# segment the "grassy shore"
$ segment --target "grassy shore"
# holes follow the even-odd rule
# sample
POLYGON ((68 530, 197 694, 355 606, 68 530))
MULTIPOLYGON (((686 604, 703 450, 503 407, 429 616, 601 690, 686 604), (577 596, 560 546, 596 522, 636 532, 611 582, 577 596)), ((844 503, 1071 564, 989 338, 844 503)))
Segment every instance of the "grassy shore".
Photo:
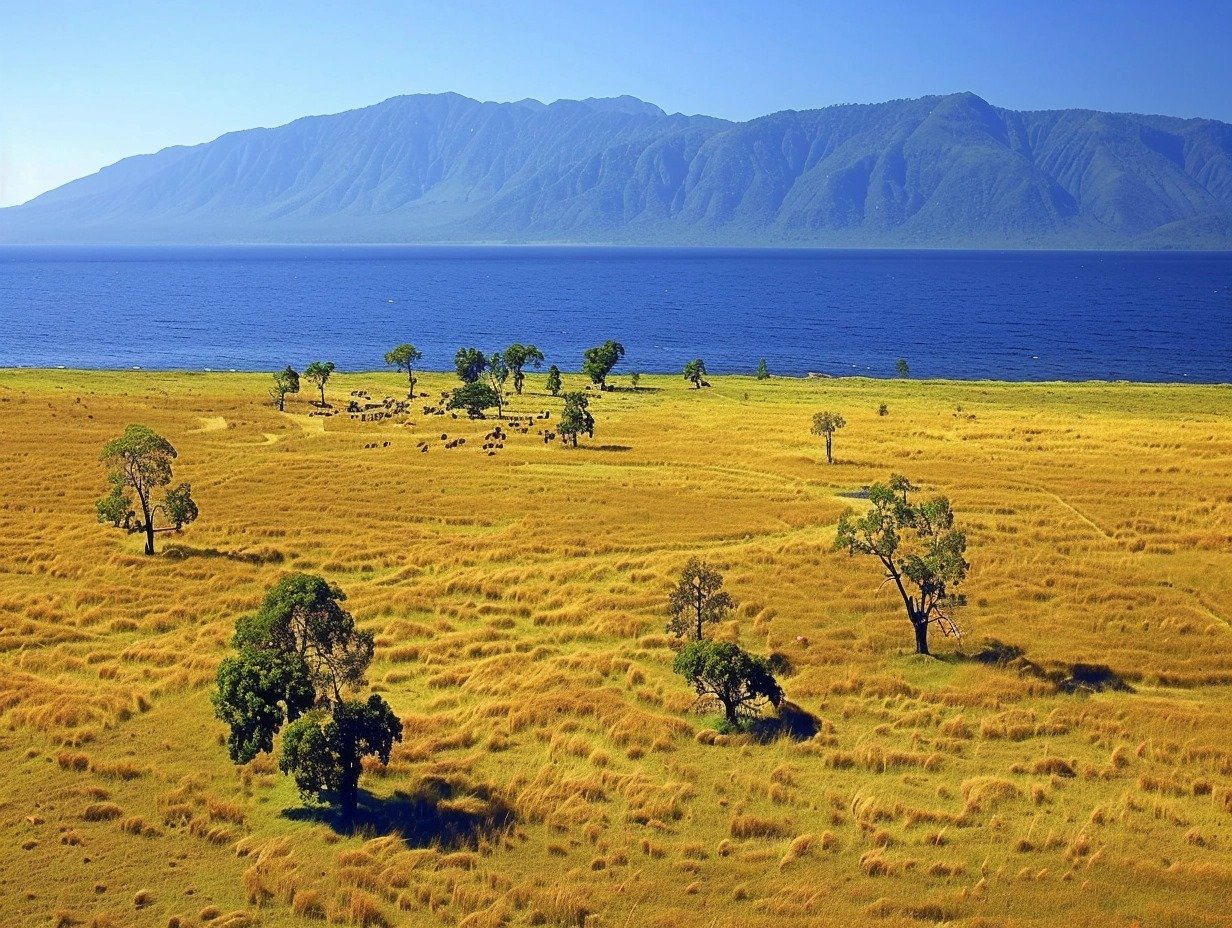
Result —
MULTIPOLYGON (((378 424, 312 415, 310 385, 280 414, 267 399, 268 375, 0 371, 0 765, 0 924, 297 926, 313 919, 366 924, 662 926, 902 925, 1226 925, 1232 893, 1232 626, 1232 390, 1226 387, 714 378, 706 391, 665 376, 592 397, 598 430, 576 450, 516 430, 493 456, 481 449, 491 424, 419 414, 378 424), (370 817, 405 834, 342 836, 302 803, 267 757, 239 769, 229 764, 208 696, 237 615, 255 608, 265 587, 290 570, 313 571, 341 584, 360 623, 378 636, 370 680, 407 724, 390 764, 365 776, 370 817), (971 547, 964 643, 936 639, 937 660, 915 657, 902 607, 870 563, 831 552, 835 523, 857 490, 894 472, 951 498, 971 547), (796 671, 781 680, 791 702, 820 720, 815 737, 761 744, 715 733, 671 668, 664 612, 667 589, 692 554, 721 565, 738 609, 717 635, 789 657, 796 671), (157 558, 142 557, 139 539, 95 523, 92 504, 105 490, 98 450, 132 421, 152 426, 178 448, 177 478, 191 481, 202 515, 182 536, 162 535, 157 558), (1077 697, 1029 674, 976 660, 988 638, 1015 646, 1043 670, 1104 663, 1132 688, 1077 697), (808 424, 822 408, 845 415, 830 467, 808 424)), ((404 398, 404 377, 337 374, 326 391, 337 407, 355 390, 404 398)), ((560 410, 532 373, 512 415, 560 410)), ((457 381, 427 373, 418 388, 434 397, 457 381)))

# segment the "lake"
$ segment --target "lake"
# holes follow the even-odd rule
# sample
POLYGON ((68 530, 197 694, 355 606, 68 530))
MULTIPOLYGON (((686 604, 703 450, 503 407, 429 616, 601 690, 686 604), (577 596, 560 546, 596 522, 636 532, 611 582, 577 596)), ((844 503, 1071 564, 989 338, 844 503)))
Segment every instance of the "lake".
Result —
POLYGON ((346 370, 381 368, 384 351, 405 340, 419 346, 427 369, 449 369, 457 347, 502 348, 515 341, 537 344, 563 370, 577 370, 583 349, 611 338, 623 343, 628 354, 618 371, 677 372, 689 358, 702 357, 712 373, 752 373, 763 357, 772 373, 893 376, 896 358, 908 359, 913 377, 1218 382, 1232 381, 1232 253, 926 252, 656 248, 449 246, 0 246, 0 366, 270 370, 323 358, 346 370))

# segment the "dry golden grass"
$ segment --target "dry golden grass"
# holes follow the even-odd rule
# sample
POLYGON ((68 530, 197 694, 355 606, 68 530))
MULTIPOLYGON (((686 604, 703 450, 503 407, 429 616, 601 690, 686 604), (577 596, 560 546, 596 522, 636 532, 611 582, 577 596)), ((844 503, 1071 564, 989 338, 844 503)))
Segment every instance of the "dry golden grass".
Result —
MULTIPOLYGON (((648 389, 595 396, 597 439, 573 451, 516 430, 493 457, 481 450, 487 424, 420 415, 377 423, 311 416, 306 392, 281 416, 265 399, 266 376, 0 371, 0 760, 3 764, 0 925, 251 925, 780 925, 921 924, 1073 926, 1226 924, 1232 885, 1232 691, 1232 389, 1212 387, 714 379, 714 389, 694 392, 681 378, 643 378, 648 389), (388 767, 370 766, 365 781, 407 833, 342 836, 302 815, 293 789, 268 757, 232 768, 209 704, 210 685, 237 615, 254 607, 267 585, 294 568, 337 580, 379 644, 370 679, 407 724, 388 767), (912 657, 902 611, 869 564, 830 552, 834 524, 853 491, 897 471, 951 498, 971 541, 966 644, 937 640, 938 661, 912 657), (663 606, 668 585, 694 553, 722 566, 739 608, 716 635, 789 657, 788 698, 822 722, 815 738, 764 743, 711 731, 672 672, 663 606), (92 503, 104 491, 97 451, 129 422, 147 423, 175 443, 203 517, 180 537, 161 536, 158 558, 142 558, 139 541, 93 522, 92 503), (1134 690, 1069 696, 1038 675, 1082 662, 1106 664, 1134 690), (845 415, 831 467, 808 424, 821 407, 845 415), (986 637, 1022 648, 1026 658, 998 668, 972 659, 986 637)), ((341 406, 352 389, 399 397, 400 377, 336 374, 328 394, 341 406)), ((534 375, 514 414, 559 409, 534 375)), ((452 378, 427 374, 419 387, 435 397, 452 378)))

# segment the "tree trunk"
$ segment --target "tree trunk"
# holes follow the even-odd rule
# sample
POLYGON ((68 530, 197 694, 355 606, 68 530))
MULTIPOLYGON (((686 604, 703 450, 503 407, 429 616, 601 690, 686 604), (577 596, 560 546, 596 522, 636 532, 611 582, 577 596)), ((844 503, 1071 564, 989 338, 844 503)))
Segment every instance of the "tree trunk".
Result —
POLYGON ((922 622, 916 621, 913 617, 912 621, 915 637, 916 653, 924 655, 929 655, 930 653, 927 640, 929 623, 926 621, 922 622))
POLYGON ((154 544, 154 528, 151 521, 147 519, 145 530, 146 537, 145 542, 144 555, 151 556, 155 554, 154 544))
POLYGON ((408 391, 408 399, 413 399, 414 397, 415 377, 408 371, 409 386, 408 391))
POLYGON ((325 407, 326 403, 325 401, 324 386, 323 382, 320 386, 321 406, 325 407))
POLYGON ((285 412, 285 394, 279 394, 278 401, 278 407, 280 412, 285 412))
POLYGON ((825 437, 826 451, 827 463, 832 465, 832 435, 828 432, 825 437))
POLYGON ((342 820, 345 830, 349 832, 353 827, 357 811, 358 797, 358 783, 361 767, 357 759, 354 763, 344 759, 344 767, 339 785, 338 795, 342 820))
POLYGON ((736 711, 736 705, 725 701, 724 706, 726 718, 729 724, 736 728, 739 724, 739 720, 736 711))

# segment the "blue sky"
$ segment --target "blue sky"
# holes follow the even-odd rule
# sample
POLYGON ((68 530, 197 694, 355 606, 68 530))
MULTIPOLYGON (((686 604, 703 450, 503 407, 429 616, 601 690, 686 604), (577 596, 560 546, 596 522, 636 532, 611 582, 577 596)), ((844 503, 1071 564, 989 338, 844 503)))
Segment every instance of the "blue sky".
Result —
POLYGON ((0 0, 0 205, 16 203, 128 155, 208 140, 228 131, 367 105, 401 93, 454 91, 488 101, 634 94, 669 110, 742 119, 770 112, 970 90, 1001 106, 1022 109, 1077 107, 1232 119, 1232 2, 1103 0, 1011 2, 829 2, 825 0, 564 2, 453 0, 443 2, 223 0, 0 0))

